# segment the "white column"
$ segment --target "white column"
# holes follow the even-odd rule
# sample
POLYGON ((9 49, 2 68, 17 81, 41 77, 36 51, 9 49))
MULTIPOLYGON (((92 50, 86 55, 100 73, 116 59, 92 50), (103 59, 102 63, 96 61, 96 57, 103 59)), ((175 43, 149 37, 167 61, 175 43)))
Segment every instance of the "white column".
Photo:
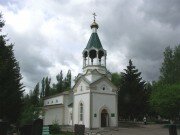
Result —
POLYGON ((97 58, 96 56, 97 59, 97 61, 96 65, 100 64, 99 63, 98 52, 97 50, 96 54, 97 58))
POLYGON ((97 28, 92 28, 92 32, 95 33, 97 33, 97 28))
POLYGON ((89 64, 89 51, 87 56, 88 60, 88 66, 89 64))
POLYGON ((86 58, 84 56, 83 61, 83 65, 85 68, 86 64, 86 58))
POLYGON ((83 56, 83 67, 85 67, 85 61, 83 56))

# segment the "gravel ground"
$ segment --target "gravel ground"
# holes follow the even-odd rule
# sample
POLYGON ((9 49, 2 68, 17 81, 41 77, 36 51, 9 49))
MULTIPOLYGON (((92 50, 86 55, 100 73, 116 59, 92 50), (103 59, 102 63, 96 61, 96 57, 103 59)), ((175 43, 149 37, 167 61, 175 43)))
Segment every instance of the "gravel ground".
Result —
MULTIPOLYGON (((95 130, 90 131, 93 133, 90 134, 90 132, 87 133, 87 135, 89 134, 90 135, 165 135, 169 135, 169 131, 168 128, 163 128, 162 125, 144 125, 140 127, 126 128, 120 128, 122 127, 116 128, 107 128, 95 130)), ((180 135, 180 129, 178 129, 178 135, 180 135)))

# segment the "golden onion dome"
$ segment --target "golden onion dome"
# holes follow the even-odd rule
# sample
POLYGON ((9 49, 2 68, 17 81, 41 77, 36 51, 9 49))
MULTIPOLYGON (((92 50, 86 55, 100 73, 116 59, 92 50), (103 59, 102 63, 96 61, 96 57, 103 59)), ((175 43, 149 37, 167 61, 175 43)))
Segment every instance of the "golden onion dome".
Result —
POLYGON ((91 25, 90 28, 91 26, 91 30, 93 28, 97 28, 98 29, 99 28, 98 24, 94 21, 91 25))

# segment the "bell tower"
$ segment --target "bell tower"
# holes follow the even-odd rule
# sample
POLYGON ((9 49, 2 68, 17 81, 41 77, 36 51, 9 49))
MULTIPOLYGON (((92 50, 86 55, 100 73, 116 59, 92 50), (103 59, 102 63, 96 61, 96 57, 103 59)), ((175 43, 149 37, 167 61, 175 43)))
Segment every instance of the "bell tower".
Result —
POLYGON ((103 74, 105 74, 107 72, 106 69, 106 59, 107 53, 105 49, 104 50, 98 35, 97 32, 97 31, 99 27, 97 23, 96 22, 96 15, 94 12, 93 16, 94 14, 94 20, 90 27, 91 27, 92 31, 91 37, 90 38, 85 49, 84 49, 82 53, 83 55, 83 70, 84 74, 87 70, 92 70, 96 69, 103 74))

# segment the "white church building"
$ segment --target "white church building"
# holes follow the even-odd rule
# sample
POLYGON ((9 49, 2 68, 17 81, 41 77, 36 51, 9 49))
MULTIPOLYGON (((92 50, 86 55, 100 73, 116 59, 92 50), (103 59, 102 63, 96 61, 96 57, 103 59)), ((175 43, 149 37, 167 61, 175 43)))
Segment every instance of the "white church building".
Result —
POLYGON ((61 93, 48 97, 44 99, 44 125, 51 125, 55 122, 58 122, 59 125, 70 125, 72 126, 76 124, 83 124, 87 128, 113 127, 115 127, 118 125, 117 102, 117 88, 112 84, 111 79, 111 73, 107 70, 106 65, 107 51, 103 47, 101 43, 97 33, 98 25, 95 20, 91 25, 92 33, 90 38, 85 49, 84 49, 82 53, 83 63, 83 73, 79 73, 75 80, 75 84, 72 89, 72 90, 61 93))

